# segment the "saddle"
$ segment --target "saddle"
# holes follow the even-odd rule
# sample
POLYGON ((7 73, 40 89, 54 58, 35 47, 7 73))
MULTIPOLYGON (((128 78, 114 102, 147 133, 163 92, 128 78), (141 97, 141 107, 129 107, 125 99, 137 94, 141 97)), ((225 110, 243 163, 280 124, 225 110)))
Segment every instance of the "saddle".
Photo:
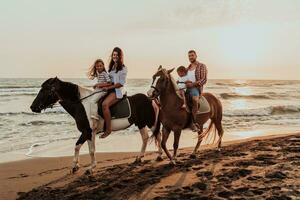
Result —
MULTIPOLYGON (((204 96, 201 95, 199 98, 199 109, 197 114, 202 114, 210 112, 210 108, 211 109, 209 104, 207 100, 204 96)), ((192 110, 193 104, 192 97, 190 95, 186 94, 186 99, 187 105, 190 111, 192 110)))
MULTIPOLYGON (((128 99, 124 94, 124 97, 119 101, 115 104, 110 107, 111 118, 113 119, 128 118, 131 116, 131 109, 130 104, 128 99)), ((105 98, 102 98, 98 103, 98 114, 103 118, 102 104, 105 98)))

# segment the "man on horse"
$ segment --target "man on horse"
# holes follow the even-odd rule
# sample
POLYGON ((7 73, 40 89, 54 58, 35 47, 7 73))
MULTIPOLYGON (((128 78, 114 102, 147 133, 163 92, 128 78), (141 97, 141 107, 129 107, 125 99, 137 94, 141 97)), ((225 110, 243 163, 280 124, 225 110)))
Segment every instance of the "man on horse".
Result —
POLYGON ((193 121, 191 127, 193 131, 197 131, 198 130, 198 126, 196 122, 196 119, 197 113, 199 109, 199 103, 200 95, 202 94, 203 90, 203 86, 206 84, 207 80, 207 69, 206 65, 197 61, 197 55, 195 50, 191 50, 188 52, 188 56, 190 63, 190 64, 187 69, 188 71, 187 76, 188 74, 189 80, 192 82, 188 82, 186 85, 188 89, 187 90, 188 95, 192 98, 192 117, 193 121))

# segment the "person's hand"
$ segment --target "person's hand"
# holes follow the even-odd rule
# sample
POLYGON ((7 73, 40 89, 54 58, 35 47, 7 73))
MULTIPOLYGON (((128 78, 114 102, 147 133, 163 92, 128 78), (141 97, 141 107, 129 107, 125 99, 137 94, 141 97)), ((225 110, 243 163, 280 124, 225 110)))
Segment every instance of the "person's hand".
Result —
POLYGON ((102 87, 103 90, 106 91, 110 89, 107 85, 106 87, 102 87))
POLYGON ((193 83, 191 82, 186 82, 186 87, 188 88, 192 88, 193 87, 193 83))

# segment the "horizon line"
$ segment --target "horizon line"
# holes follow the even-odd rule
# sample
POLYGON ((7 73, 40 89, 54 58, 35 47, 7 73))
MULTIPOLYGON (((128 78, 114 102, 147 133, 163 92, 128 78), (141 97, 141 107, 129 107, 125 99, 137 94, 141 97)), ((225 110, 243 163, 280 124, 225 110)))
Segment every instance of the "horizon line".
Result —
MULTIPOLYGON (((300 79, 268 79, 270 78, 262 79, 254 79, 236 78, 209 78, 208 81, 211 80, 237 80, 254 81, 252 80, 261 81, 269 81, 267 80, 274 81, 300 81, 300 79)), ((47 79, 52 77, 45 78, 45 77, 36 78, 38 77, 0 77, 0 79, 47 79)), ((71 77, 73 78, 67 77, 57 77, 60 79, 84 79, 92 81, 93 80, 87 79, 89 78, 77 77, 71 77)), ((128 78, 126 79, 135 80, 148 80, 152 78, 128 78)))

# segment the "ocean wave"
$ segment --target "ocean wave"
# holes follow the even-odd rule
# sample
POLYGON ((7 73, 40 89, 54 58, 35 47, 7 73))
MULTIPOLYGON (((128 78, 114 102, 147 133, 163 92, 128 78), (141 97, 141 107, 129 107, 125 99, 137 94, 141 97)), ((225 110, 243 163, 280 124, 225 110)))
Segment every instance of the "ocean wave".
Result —
POLYGON ((0 92, 0 97, 9 97, 24 96, 35 96, 38 94, 36 93, 16 93, 10 94, 6 93, 2 94, 0 92))
POLYGON ((262 108, 250 109, 234 110, 224 111, 224 115, 227 116, 265 116, 276 115, 291 114, 300 113, 300 105, 279 105, 277 106, 271 106, 262 108))
POLYGON ((42 86, 33 85, 23 86, 25 85, 15 86, 17 85, 10 86, 4 85, 6 86, 0 86, 0 89, 17 89, 30 88, 34 89, 39 88, 42 86))
POLYGON ((55 125, 70 124, 74 124, 74 122, 66 121, 48 121, 38 120, 34 120, 36 121, 32 121, 25 123, 20 123, 19 126, 34 126, 49 125, 55 125))
POLYGON ((220 94, 221 98, 226 99, 240 98, 255 99, 272 99, 272 97, 266 94, 267 95, 263 94, 258 94, 248 95, 244 95, 233 93, 222 93, 220 94))
POLYGON ((34 116, 34 115, 38 116, 39 115, 56 114, 66 114, 66 111, 62 109, 53 109, 51 110, 49 109, 44 112, 40 113, 26 112, 6 112, 0 113, 0 116, 9 116, 24 115, 34 116))
POLYGON ((285 81, 281 80, 247 80, 241 81, 227 80, 223 80, 221 81, 212 81, 212 83, 219 86, 236 87, 245 87, 243 86, 252 87, 274 87, 278 86, 280 87, 285 86, 283 87, 290 86, 296 86, 300 84, 300 81, 298 80, 285 81))

